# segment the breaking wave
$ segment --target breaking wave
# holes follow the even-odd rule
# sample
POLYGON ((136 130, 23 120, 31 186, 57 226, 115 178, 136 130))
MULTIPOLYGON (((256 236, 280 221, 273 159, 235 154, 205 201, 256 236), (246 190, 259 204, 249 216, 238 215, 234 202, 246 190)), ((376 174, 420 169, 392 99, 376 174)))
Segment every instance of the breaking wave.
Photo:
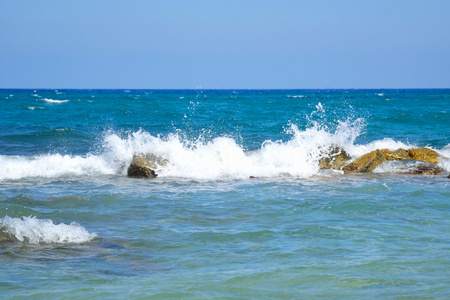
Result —
POLYGON ((258 150, 247 151, 232 138, 224 136, 216 138, 210 141, 204 141, 200 138, 195 141, 187 141, 182 139, 179 134, 171 134, 166 138, 156 137, 144 131, 137 131, 123 138, 113 133, 105 137, 105 145, 109 150, 110 155, 130 163, 134 153, 152 153, 167 160, 168 164, 156 172, 162 177, 176 177, 202 179, 245 178, 250 176, 267 177, 285 176, 308 177, 315 174, 319 171, 318 162, 322 156, 323 148, 327 148, 331 145, 340 146, 350 151, 356 137, 360 134, 362 120, 358 120, 353 123, 343 122, 339 124, 335 132, 331 133, 316 126, 301 131, 296 125, 291 124, 285 133, 292 137, 287 141, 264 141, 258 150))
MULTIPOLYGON (((362 145, 355 144, 355 140, 364 130, 364 119, 357 119, 353 121, 342 121, 332 130, 313 122, 310 128, 301 131, 294 123, 287 127, 285 134, 289 137, 284 141, 265 140, 257 150, 247 150, 231 137, 221 136, 207 141, 200 135, 196 140, 188 140, 179 132, 163 137, 154 135, 142 130, 126 134, 111 132, 104 133, 101 154, 71 155, 50 154, 29 157, 23 156, 0 156, 0 180, 13 180, 36 177, 53 178, 77 176, 124 175, 135 153, 152 153, 169 162, 164 166, 159 166, 156 171, 159 177, 215 180, 220 179, 239 179, 251 176, 264 177, 309 177, 320 172, 318 163, 330 146, 337 146, 344 149, 353 159, 376 149, 385 148, 392 150, 400 148, 409 149, 417 146, 400 142, 387 138, 362 145)), ((437 152, 446 157, 450 156, 450 144, 437 152)), ((448 171, 450 167, 449 161, 441 161, 441 166, 448 171)))
POLYGON ((52 220, 46 219, 38 219, 34 217, 13 218, 6 216, 0 219, 0 230, 21 242, 27 242, 33 244, 48 244, 52 243, 61 244, 76 244, 88 242, 94 239, 97 235, 94 233, 90 233, 83 227, 77 223, 65 224, 54 224, 52 220))

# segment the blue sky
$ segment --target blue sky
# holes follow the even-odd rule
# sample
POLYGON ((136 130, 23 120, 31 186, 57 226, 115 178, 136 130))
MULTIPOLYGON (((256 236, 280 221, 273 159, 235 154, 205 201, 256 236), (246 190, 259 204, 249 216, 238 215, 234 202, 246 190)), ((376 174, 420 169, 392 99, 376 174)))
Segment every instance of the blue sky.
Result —
POLYGON ((2 0, 0 4, 0 88, 96 88, 202 89, 382 88, 450 88, 450 0, 364 0, 264 1, 241 0, 179 1, 172 0, 156 1, 130 0, 126 1, 80 0, 2 0))

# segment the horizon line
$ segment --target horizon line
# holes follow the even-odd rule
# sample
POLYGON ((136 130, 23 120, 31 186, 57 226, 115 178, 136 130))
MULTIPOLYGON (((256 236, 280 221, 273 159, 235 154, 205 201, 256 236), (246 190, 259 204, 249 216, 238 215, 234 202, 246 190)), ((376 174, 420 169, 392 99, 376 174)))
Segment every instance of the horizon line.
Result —
POLYGON ((166 91, 176 91, 174 90, 183 91, 244 91, 281 91, 304 90, 365 90, 445 90, 450 89, 450 87, 442 88, 381 88, 5 88, 1 87, 0 90, 121 90, 125 91, 138 90, 166 91))

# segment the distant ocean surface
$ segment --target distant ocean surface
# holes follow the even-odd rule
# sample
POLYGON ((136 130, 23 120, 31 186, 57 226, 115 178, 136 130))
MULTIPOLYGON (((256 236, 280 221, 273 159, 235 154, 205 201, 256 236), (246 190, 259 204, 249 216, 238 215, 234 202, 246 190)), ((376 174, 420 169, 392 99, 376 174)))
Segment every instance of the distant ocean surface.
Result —
POLYGON ((389 149, 427 147, 450 159, 450 90, 75 90, 2 90, 0 95, 0 298, 83 299, 224 299, 309 299, 314 298, 379 299, 450 299, 450 161, 441 158, 439 165, 446 171, 443 176, 395 175, 395 165, 384 165, 369 174, 344 175, 341 171, 319 170, 320 150, 336 144, 355 158, 378 148, 389 149), (127 178, 127 169, 135 153, 152 153, 167 160, 167 165, 157 170, 158 177, 152 180, 127 178))

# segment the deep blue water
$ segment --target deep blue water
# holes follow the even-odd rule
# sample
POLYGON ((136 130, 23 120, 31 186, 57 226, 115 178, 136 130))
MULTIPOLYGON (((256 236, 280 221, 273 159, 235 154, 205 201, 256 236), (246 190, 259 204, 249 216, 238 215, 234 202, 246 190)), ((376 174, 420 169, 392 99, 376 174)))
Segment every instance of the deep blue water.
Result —
POLYGON ((345 175, 340 172, 318 169, 321 150, 337 144, 354 158, 378 148, 430 147, 445 157, 450 157, 450 90, 97 90, 0 90, 0 272, 0 290, 3 298, 157 298, 166 299, 255 298, 416 298, 447 299, 450 292, 450 204, 450 162, 442 158, 439 164, 445 171, 445 175, 429 176, 401 175, 387 167, 367 175, 345 175), (158 177, 152 180, 134 179, 126 177, 127 167, 135 153, 153 153, 167 160, 168 164, 157 169, 158 177))

